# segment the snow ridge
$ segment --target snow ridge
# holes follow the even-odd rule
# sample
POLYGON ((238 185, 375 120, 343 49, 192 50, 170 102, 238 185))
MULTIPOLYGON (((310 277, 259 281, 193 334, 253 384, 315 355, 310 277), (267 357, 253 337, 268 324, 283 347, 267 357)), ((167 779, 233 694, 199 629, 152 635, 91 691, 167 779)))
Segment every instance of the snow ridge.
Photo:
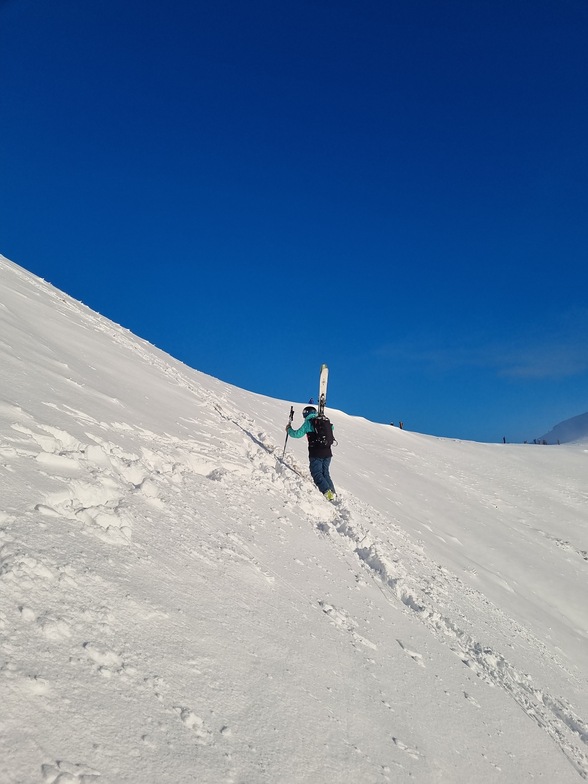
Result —
POLYGON ((329 505, 316 491, 303 464, 304 444, 291 444, 284 458, 281 437, 289 404, 244 392, 185 367, 42 282, 0 258, 2 359, 7 385, 0 395, 0 656, 0 779, 10 784, 25 781, 74 784, 197 780, 202 783, 478 781, 571 781, 588 778, 588 709, 584 658, 588 621, 573 593, 586 583, 584 456, 583 450, 492 449, 397 432, 329 411, 340 437, 333 470, 341 501, 329 505), (513 569, 499 545, 509 536, 507 552, 525 549, 513 569))

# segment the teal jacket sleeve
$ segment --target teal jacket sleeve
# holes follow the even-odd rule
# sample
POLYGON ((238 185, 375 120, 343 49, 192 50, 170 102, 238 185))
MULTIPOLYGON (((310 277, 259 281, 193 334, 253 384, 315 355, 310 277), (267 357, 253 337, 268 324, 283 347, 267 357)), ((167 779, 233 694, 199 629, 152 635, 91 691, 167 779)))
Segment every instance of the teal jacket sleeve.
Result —
POLYGON ((288 436, 295 438, 300 438, 313 430, 311 422, 312 422, 312 418, 308 419, 305 419, 301 427, 295 430, 295 429, 290 428, 288 432, 288 436))

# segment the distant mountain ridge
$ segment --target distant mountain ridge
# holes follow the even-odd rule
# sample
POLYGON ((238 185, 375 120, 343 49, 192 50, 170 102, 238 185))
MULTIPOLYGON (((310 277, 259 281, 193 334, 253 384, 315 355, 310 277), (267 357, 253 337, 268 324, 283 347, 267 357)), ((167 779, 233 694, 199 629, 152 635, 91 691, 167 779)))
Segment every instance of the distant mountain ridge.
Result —
POLYGON ((547 433, 537 440, 540 442, 546 441, 548 444, 565 443, 588 440, 588 412, 560 422, 547 433))

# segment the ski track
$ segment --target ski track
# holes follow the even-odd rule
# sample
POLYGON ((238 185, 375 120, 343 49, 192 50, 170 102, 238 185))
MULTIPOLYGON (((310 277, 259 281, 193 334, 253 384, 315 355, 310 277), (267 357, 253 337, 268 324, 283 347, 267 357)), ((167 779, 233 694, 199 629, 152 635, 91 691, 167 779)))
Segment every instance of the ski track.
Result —
MULTIPOLYGON (((61 410, 87 432, 83 440, 13 407, 12 435, 0 446, 1 467, 8 473, 15 471, 17 462, 34 460, 53 488, 30 503, 40 523, 52 517, 114 547, 133 548, 133 509, 127 498, 161 509, 162 495, 195 475, 219 483, 232 472, 262 487, 279 484, 320 536, 326 537, 345 559, 351 556, 388 599, 444 643, 485 683, 502 689, 559 748, 583 779, 588 778, 588 725, 568 703, 532 682, 532 678, 512 665, 502 653, 486 645, 472 633, 477 615, 492 614, 517 637, 540 649, 542 644, 454 575, 432 562, 398 525, 343 491, 336 506, 317 498, 311 480, 291 456, 281 457, 281 451, 253 421, 234 408, 225 397, 206 393, 132 335, 54 293, 61 309, 76 311, 89 328, 105 331, 123 348, 137 353, 195 396, 198 405, 217 418, 217 436, 208 449, 202 443, 132 428, 124 423, 105 423, 66 405, 61 410), (240 449, 223 436, 238 429, 248 443, 240 449), (123 440, 130 432, 141 451, 127 451, 123 440), (465 596, 471 609, 471 617, 462 617, 465 596)), ((77 591, 83 603, 83 583, 93 578, 44 554, 32 552, 6 530, 12 519, 9 511, 0 513, 0 583, 12 596, 23 624, 33 624, 49 644, 70 646, 71 666, 89 668, 100 678, 116 680, 150 692, 170 717, 174 717, 199 747, 230 741, 230 728, 225 725, 212 726, 191 706, 167 698, 165 684, 153 673, 143 670, 132 653, 115 645, 111 610, 106 596, 104 607, 79 609, 88 626, 101 633, 99 639, 86 639, 71 617, 57 608, 71 606, 77 591), (43 606, 43 584, 53 583, 55 599, 52 606, 43 606)), ((42 781, 51 784, 106 782, 99 772, 80 762, 50 759, 41 768, 42 781)), ((260 578, 270 582, 284 579, 253 556, 245 542, 235 532, 225 536, 215 533, 225 555, 248 564, 260 578)), ((359 633, 357 622, 343 609, 321 599, 313 608, 354 644, 374 649, 376 645, 359 633)), ((19 692, 52 696, 52 683, 8 660, 0 672, 19 692)), ((399 649, 420 667, 427 667, 424 657, 398 640, 399 649)), ((540 533, 587 561, 588 554, 567 542, 540 533)), ((393 737, 395 746, 416 760, 421 752, 393 737)), ((197 557, 214 562, 214 551, 203 546, 197 557)), ((3 647, 8 654, 15 649, 9 640, 3 647)), ((148 731, 142 736, 146 745, 153 742, 148 731)), ((0 614, 0 631, 7 619, 0 614)))

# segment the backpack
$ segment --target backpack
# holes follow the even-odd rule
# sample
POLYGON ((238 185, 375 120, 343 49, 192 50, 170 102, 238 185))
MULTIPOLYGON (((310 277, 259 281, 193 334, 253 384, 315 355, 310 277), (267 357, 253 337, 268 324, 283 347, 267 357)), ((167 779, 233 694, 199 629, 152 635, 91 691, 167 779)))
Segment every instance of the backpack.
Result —
POLYGON ((325 415, 318 415, 312 418, 312 423, 314 431, 312 435, 313 446, 328 447, 332 445, 335 441, 331 422, 325 415))

